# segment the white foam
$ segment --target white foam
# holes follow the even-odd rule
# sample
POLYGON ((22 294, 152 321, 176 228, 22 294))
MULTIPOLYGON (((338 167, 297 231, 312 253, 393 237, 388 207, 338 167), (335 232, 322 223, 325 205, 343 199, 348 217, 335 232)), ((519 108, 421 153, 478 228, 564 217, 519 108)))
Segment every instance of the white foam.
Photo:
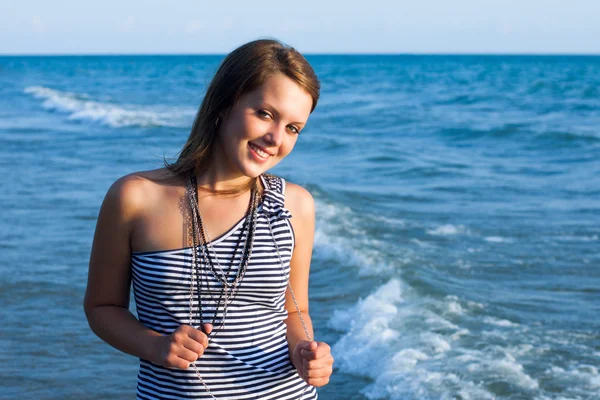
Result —
POLYGON ((583 391, 584 393, 591 391, 598 392, 600 389, 600 374, 597 366, 585 364, 580 364, 578 365, 573 365, 566 369, 558 366, 554 366, 546 370, 546 374, 550 375, 559 382, 568 383, 570 387, 566 392, 570 393, 583 391))
POLYGON ((431 352, 436 353, 443 353, 451 350, 451 345, 449 341, 445 340, 443 335, 431 332, 425 332, 420 335, 422 345, 423 345, 430 349, 431 352))
POLYGON ((458 326, 453 323, 448 319, 442 315, 436 313, 436 312, 429 310, 424 310, 422 317, 424 322, 432 329, 436 329, 448 331, 454 330, 458 330, 460 326, 458 326))
POLYGON ((520 325, 518 324, 505 319, 500 319, 492 317, 484 317, 482 322, 493 325, 505 327, 515 327, 520 325))
POLYGON ((471 333, 470 330, 465 328, 466 329, 460 329, 451 335, 450 338, 454 341, 458 340, 461 336, 465 336, 470 334, 471 333))
POLYGON ((380 359, 385 358, 391 343, 397 341, 400 335, 398 331, 392 328, 390 324, 398 312, 397 306, 402 300, 401 283, 397 280, 391 280, 365 299, 360 301, 348 311, 336 311, 330 322, 330 326, 339 330, 347 330, 346 334, 336 343, 332 351, 339 365, 347 371, 354 374, 370 376, 376 374, 385 372, 385 364, 379 363, 380 359))
POLYGON ((194 114, 194 110, 172 107, 160 111, 147 107, 132 105, 126 105, 122 106, 103 102, 94 101, 86 94, 82 94, 60 91, 40 86, 33 86, 25 88, 24 92, 30 94, 39 99, 44 99, 42 106, 47 109, 61 111, 69 114, 68 119, 73 120, 85 120, 99 122, 114 127, 139 126, 143 127, 154 126, 163 126, 184 127, 190 125, 194 114))
POLYGON ((507 352, 513 355, 515 355, 519 357, 526 355, 532 352, 535 352, 539 354, 538 349, 534 346, 531 344, 519 344, 521 345, 512 346, 508 346, 507 348, 507 352))
POLYGON ((340 330, 344 330, 349 326, 351 327, 360 322, 360 318, 376 319, 383 322, 392 319, 398 312, 396 305, 403 301, 401 285, 399 281, 394 279, 381 287, 372 295, 363 300, 361 299, 355 306, 348 310, 344 311, 336 310, 330 322, 331 326, 340 330))
POLYGON ((407 372, 413 370, 420 361, 424 361, 429 359, 430 357, 426 354, 418 350, 410 348, 408 348, 400 351, 393 356, 391 360, 392 370, 395 370, 397 372, 407 372))
POLYGON ((419 247, 424 248, 431 248, 435 247, 433 244, 421 241, 421 240, 415 238, 411 238, 410 241, 411 242, 417 244, 419 247))
POLYGON ((529 345, 521 346, 514 348, 491 345, 483 351, 475 350, 464 350, 465 354, 454 359, 466 364, 465 368, 472 373, 489 377, 498 377, 526 390, 534 390, 539 388, 539 382, 524 372, 523 365, 518 362, 513 351, 516 351, 516 355, 522 355, 527 353, 534 347, 529 345))
POLYGON ((407 223, 405 220, 398 218, 384 216, 384 215, 375 214, 370 216, 371 219, 375 221, 382 222, 388 225, 395 227, 403 227, 407 225, 407 223))
POLYGON ((441 225, 436 228, 431 230, 427 230, 428 234, 440 236, 447 236, 461 234, 468 232, 467 228, 463 225, 457 225, 447 224, 445 225, 441 225))
POLYGON ((513 239, 503 237, 495 236, 487 236, 489 237, 484 237, 484 240, 489 242, 496 243, 513 243, 513 239))
MULTIPOLYGON (((436 371, 436 367, 430 368, 429 363, 437 363, 440 358, 445 358, 453 349, 452 343, 468 333, 467 329, 461 328, 429 309, 448 309, 448 305, 440 304, 430 305, 425 309, 422 304, 406 301, 404 294, 407 289, 398 279, 392 279, 347 311, 337 311, 330 321, 330 326, 346 332, 333 347, 333 354, 340 369, 347 373, 371 378, 375 381, 362 392, 370 399, 390 398, 394 399, 417 398, 425 394, 439 393, 442 398, 450 393, 450 387, 461 386, 463 391, 476 398, 476 393, 480 394, 479 398, 490 398, 485 396, 486 391, 475 384, 460 384, 461 380, 456 374, 436 371), (436 388, 439 384, 442 388, 441 392, 436 388), (438 333, 443 331, 449 334, 438 333)), ((467 305, 462 305, 457 297, 450 297, 451 309, 465 314, 467 305)))
POLYGON ((518 357, 529 357, 537 348, 528 342, 508 346, 499 346, 496 339, 481 347, 474 348, 464 343, 471 343, 475 337, 485 337, 487 333, 501 338, 503 343, 518 330, 522 334, 527 328, 507 320, 486 316, 485 322, 502 329, 474 333, 460 325, 459 321, 472 318, 471 313, 479 314, 486 308, 483 304, 463 300, 454 294, 439 300, 420 297, 398 279, 391 279, 370 295, 359 301, 348 310, 338 310, 330 321, 330 326, 344 333, 332 350, 338 367, 342 372, 372 379, 372 383, 363 389, 362 393, 369 399, 391 399, 426 398, 453 399, 459 391, 463 399, 493 399, 495 395, 484 387, 491 377, 499 377, 503 380, 526 391, 539 389, 538 380, 526 373, 518 357))
POLYGON ((459 315, 464 314, 464 312, 463 308, 458 300, 458 297, 453 295, 448 295, 450 296, 446 296, 447 304, 446 302, 447 308, 447 312, 451 314, 454 314, 459 315))
MULTIPOLYGON (((528 336, 529 326, 485 314, 486 305, 464 299, 457 295, 450 295, 440 299, 420 296, 398 279, 396 259, 388 262, 381 255, 388 246, 369 237, 361 226, 365 221, 350 208, 317 199, 316 256, 322 258, 334 258, 345 265, 357 268, 359 274, 373 274, 390 277, 386 283, 348 309, 335 311, 328 325, 342 334, 332 348, 337 367, 344 373, 367 378, 373 382, 360 391, 369 399, 404 399, 408 398, 441 399, 453 399, 459 394, 462 399, 493 399, 495 395, 485 387, 489 382, 500 380, 529 393, 540 389, 539 376, 530 376, 521 359, 529 360, 544 352, 552 351, 553 346, 540 346, 537 337, 528 336), (468 320, 471 331, 463 325, 468 320)), ((427 232, 436 235, 455 235, 469 232, 464 225, 443 225, 427 232)), ((588 370, 589 382, 595 383, 594 370, 588 370)), ((457 267, 470 268, 469 264, 464 262, 457 267)), ((419 257, 407 258, 413 263, 419 257)))
POLYGON ((495 339, 499 339, 503 341, 504 341, 508 340, 510 335, 503 331, 497 330, 484 330, 480 332, 481 336, 495 339))
POLYGON ((537 380, 531 377, 525 373, 522 365, 518 363, 513 357, 508 357, 500 360, 488 360, 487 365, 488 369, 493 370, 499 376, 524 389, 531 390, 539 389, 539 384, 537 380))
POLYGON ((317 223, 315 229, 315 257, 324 260, 334 260, 346 266, 358 268, 358 275, 386 275, 398 270, 400 266, 407 264, 412 260, 412 254, 410 250, 405 250, 404 256, 386 257, 386 250, 389 246, 360 229, 359 218, 349 207, 316 199, 317 223))

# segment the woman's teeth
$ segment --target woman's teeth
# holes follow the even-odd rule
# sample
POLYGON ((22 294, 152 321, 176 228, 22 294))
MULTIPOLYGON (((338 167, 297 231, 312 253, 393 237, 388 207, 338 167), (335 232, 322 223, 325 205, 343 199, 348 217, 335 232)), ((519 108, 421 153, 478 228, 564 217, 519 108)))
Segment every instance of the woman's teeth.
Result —
POLYGON ((249 143, 249 144, 254 151, 260 156, 264 158, 266 158, 270 156, 270 154, 269 154, 257 147, 251 143, 249 143))

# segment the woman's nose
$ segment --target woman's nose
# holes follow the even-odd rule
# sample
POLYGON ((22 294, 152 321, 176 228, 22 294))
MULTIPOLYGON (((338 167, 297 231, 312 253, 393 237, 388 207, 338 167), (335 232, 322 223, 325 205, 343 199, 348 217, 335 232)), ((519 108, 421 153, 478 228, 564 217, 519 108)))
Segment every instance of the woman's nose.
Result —
POLYGON ((271 128, 267 134, 266 133, 265 139, 272 145, 277 146, 281 145, 285 132, 285 126, 282 126, 282 124, 272 124, 271 128))

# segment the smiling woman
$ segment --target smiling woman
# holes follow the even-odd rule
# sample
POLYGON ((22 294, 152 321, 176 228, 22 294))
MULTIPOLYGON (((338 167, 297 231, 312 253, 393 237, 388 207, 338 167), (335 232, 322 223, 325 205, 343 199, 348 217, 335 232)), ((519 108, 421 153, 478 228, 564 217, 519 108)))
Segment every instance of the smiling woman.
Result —
POLYGON ((312 107, 313 100, 301 87, 289 78, 281 74, 277 74, 267 78, 261 87, 240 97, 239 101, 223 116, 223 123, 220 129, 218 144, 215 150, 217 155, 224 159, 239 163, 236 169, 242 171, 248 176, 259 174, 266 168, 270 168, 275 165, 291 152, 296 142, 301 127, 305 124, 312 107))
POLYGON ((328 344, 314 340, 308 309, 308 281, 315 223, 314 200, 305 189, 266 172, 291 153, 300 133, 319 100, 319 82, 310 65, 299 52, 274 40, 258 40, 239 47, 224 59, 208 89, 195 120, 192 131, 176 162, 158 170, 136 172, 119 179, 110 188, 100 210, 92 249, 84 307, 91 329, 113 347, 140 358, 137 397, 141 399, 203 399, 207 398, 246 399, 317 399, 316 387, 328 384, 333 362, 328 344), (129 312, 129 289, 133 286, 138 318, 129 312))

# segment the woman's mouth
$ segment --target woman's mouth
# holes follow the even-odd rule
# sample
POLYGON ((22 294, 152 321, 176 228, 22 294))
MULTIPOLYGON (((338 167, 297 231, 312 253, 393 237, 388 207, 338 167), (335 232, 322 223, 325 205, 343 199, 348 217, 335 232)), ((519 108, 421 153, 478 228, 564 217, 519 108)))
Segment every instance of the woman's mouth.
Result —
POLYGON ((249 142, 248 143, 248 144, 251 150, 252 155, 260 161, 265 161, 269 159, 271 155, 257 146, 249 142))

